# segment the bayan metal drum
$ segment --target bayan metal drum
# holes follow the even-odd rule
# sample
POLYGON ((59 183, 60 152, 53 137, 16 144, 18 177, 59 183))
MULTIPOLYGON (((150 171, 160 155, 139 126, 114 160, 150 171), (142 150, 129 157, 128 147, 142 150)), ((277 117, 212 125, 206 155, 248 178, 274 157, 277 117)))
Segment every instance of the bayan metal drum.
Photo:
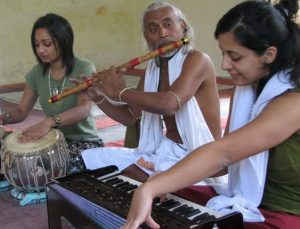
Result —
MULTIPOLYGON (((0 149, 2 144, 4 137, 5 139, 6 134, 5 130, 1 125, 0 128, 0 149)), ((1 169, 1 163, 0 165, 0 181, 3 180, 3 173, 1 169)), ((1 154, 0 157, 1 159, 1 154)))
POLYGON ((23 143, 18 143, 18 137, 22 134, 20 130, 16 131, 9 135, 3 140, 1 150, 1 164, 2 170, 6 178, 13 186, 22 191, 29 192, 38 192, 44 191, 45 185, 51 178, 58 177, 65 175, 67 170, 69 159, 69 153, 67 144, 63 135, 59 130, 53 129, 48 134, 33 142, 23 143))
POLYGON ((4 128, 2 127, 0 127, 0 137, 1 141, 5 136, 5 132, 6 133, 4 128))

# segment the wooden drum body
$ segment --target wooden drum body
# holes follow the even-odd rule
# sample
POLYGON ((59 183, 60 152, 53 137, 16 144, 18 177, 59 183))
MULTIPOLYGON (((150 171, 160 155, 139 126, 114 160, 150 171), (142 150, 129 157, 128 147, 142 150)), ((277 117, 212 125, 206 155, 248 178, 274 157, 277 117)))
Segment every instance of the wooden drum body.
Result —
POLYGON ((63 135, 59 130, 53 129, 48 134, 33 142, 23 143, 18 143, 18 138, 22 133, 19 131, 14 132, 6 137, 2 143, 1 152, 1 164, 2 170, 6 178, 10 183, 21 191, 32 192, 39 192, 45 190, 45 185, 52 178, 63 176, 66 174, 69 160, 69 153, 67 144, 63 135))

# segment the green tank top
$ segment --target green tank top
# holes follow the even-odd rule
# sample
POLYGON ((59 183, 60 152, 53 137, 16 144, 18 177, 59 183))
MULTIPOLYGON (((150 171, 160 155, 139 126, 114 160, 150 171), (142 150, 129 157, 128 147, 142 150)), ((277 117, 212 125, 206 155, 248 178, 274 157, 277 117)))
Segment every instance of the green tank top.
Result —
MULTIPOLYGON (((297 215, 300 215, 300 135, 294 133, 292 136, 271 150, 270 150, 268 163, 266 183, 265 186, 264 194, 261 205, 262 208, 273 211, 279 211, 286 212, 297 215)), ((295 92, 300 92, 300 89, 294 89, 295 92)))

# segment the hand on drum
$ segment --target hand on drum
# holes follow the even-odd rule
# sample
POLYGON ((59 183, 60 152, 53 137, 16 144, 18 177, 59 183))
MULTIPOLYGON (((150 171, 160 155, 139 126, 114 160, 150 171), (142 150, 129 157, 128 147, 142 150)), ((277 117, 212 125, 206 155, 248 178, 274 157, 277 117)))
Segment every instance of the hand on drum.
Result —
POLYGON ((48 133, 51 129, 52 128, 51 126, 52 118, 46 118, 39 123, 22 130, 22 134, 18 139, 20 143, 32 142, 42 137, 48 133))

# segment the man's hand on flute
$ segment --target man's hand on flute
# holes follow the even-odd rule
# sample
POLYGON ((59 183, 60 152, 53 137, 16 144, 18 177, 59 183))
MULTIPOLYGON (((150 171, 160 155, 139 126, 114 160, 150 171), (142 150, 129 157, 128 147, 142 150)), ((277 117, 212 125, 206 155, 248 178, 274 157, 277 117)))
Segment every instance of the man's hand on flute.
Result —
MULTIPOLYGON (((104 95, 102 91, 101 91, 99 87, 95 86, 92 86, 85 90, 80 91, 80 96, 82 96, 87 100, 95 102, 102 100, 104 95)), ((85 81, 96 77, 96 75, 97 74, 88 76, 82 75, 81 78, 83 80, 74 79, 70 79, 70 81, 78 85, 83 82, 85 81)))
POLYGON ((118 73, 113 66, 106 70, 102 71, 90 76, 81 76, 82 80, 70 79, 73 83, 78 85, 85 81, 90 80, 88 79, 93 79, 93 85, 89 87, 85 90, 80 91, 80 94, 88 100, 90 100, 96 103, 103 100, 103 96, 105 96, 111 104, 116 105, 122 105, 125 103, 120 103, 119 96, 120 92, 126 87, 126 82, 124 78, 123 73, 124 69, 121 69, 118 73))
POLYGON ((96 75, 97 81, 96 79, 95 87, 96 87, 108 97, 112 100, 117 101, 119 101, 119 95, 122 90, 126 87, 126 83, 125 79, 123 75, 123 71, 122 70, 118 72, 116 70, 114 66, 112 66, 107 70, 100 72, 99 71, 96 75))

